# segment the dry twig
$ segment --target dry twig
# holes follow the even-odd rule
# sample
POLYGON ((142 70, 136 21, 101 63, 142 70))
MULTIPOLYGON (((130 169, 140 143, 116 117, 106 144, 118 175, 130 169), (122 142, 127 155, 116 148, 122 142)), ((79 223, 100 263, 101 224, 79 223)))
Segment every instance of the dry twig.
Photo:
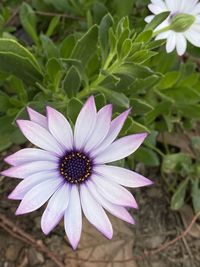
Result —
MULTIPOLYGON (((65 266, 61 261, 58 256, 48 249, 48 248, 41 240, 37 240, 33 237, 17 226, 9 219, 5 216, 0 214, 0 227, 1 227, 6 231, 13 236, 34 247, 39 251, 45 253, 47 257, 48 257, 57 264, 56 265, 60 267, 64 267, 65 266)), ((192 227, 199 217, 200 216, 200 212, 193 217, 193 218, 191 222, 185 230, 178 236, 172 240, 163 244, 156 249, 154 250, 145 251, 142 255, 135 256, 132 258, 127 259, 123 260, 115 260, 111 263, 122 263, 129 262, 135 260, 141 261, 148 257, 152 256, 161 252, 162 252, 170 247, 180 240, 186 237, 192 227)), ((73 260, 92 263, 110 263, 110 261, 102 260, 91 260, 82 258, 68 257, 67 256, 68 259, 73 260)))

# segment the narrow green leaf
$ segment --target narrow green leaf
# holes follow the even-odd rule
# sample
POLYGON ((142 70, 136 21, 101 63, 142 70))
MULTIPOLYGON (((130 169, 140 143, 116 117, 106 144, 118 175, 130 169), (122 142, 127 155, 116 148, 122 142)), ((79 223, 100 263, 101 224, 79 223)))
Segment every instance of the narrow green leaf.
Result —
POLYGON ((109 29, 112 27, 113 23, 113 19, 111 15, 109 13, 102 18, 99 28, 99 40, 102 52, 102 56, 104 60, 106 56, 108 54, 109 48, 109 29))
POLYGON ((51 20, 47 30, 46 33, 47 36, 50 37, 53 35, 55 30, 59 24, 60 20, 60 16, 56 16, 51 19, 53 20, 51 20))
POLYGON ((170 12, 166 11, 168 12, 159 13, 161 14, 156 15, 152 21, 146 25, 145 29, 144 29, 145 31, 149 30, 153 30, 159 25, 169 16, 170 12))
POLYGON ((39 44, 39 40, 36 29, 37 27, 36 16, 34 11, 30 5, 24 2, 23 3, 20 7, 20 20, 22 25, 25 30, 36 44, 39 44))

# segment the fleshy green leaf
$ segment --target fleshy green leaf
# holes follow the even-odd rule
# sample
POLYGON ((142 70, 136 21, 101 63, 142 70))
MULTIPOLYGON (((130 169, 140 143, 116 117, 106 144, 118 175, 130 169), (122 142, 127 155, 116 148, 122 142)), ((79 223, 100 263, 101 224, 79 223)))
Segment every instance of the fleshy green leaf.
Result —
POLYGON ((81 61, 83 65, 86 65, 96 51, 97 47, 98 35, 98 26, 96 25, 94 25, 83 35, 81 39, 78 40, 72 52, 71 57, 71 58, 76 59, 81 61))
POLYGON ((67 73, 63 81, 63 88, 67 94, 70 98, 74 96, 76 96, 77 92, 78 92, 80 87, 81 81, 80 73, 78 71, 76 67, 72 66, 67 73))
POLYGON ((171 200, 171 207, 173 210, 177 210, 181 208, 183 206, 186 193, 186 191, 188 183, 188 179, 184 179, 186 180, 182 181, 178 187, 178 188, 175 192, 171 200))

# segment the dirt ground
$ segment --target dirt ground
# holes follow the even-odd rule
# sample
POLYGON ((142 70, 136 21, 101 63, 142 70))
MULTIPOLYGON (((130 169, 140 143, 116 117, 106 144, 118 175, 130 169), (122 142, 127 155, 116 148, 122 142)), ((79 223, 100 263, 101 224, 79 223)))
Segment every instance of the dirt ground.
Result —
MULTIPOLYGON (((96 260, 96 254, 100 260, 109 259, 109 262, 91 262, 93 263, 70 261, 68 258, 69 255, 73 257, 80 257, 79 252, 73 252, 69 246, 64 234, 63 223, 58 227, 47 237, 44 236, 40 228, 40 219, 43 208, 38 211, 22 216, 15 217, 14 213, 18 205, 17 201, 8 200, 7 196, 18 183, 17 179, 3 178, 0 184, 0 214, 5 215, 16 225, 38 240, 42 239, 48 248, 55 253, 62 259, 63 265, 72 267, 79 266, 91 266, 136 267, 200 267, 200 238, 192 237, 188 235, 169 248, 153 256, 149 256, 142 260, 130 261, 123 264, 123 259, 129 257, 131 254, 137 257, 146 251, 150 251, 158 248, 164 243, 175 238, 185 229, 180 214, 169 209, 169 197, 161 185, 161 178, 157 176, 155 170, 143 171, 156 183, 152 187, 134 190, 134 193, 140 207, 139 211, 133 213, 137 223, 134 227, 130 227, 126 224, 121 224, 119 219, 114 227, 119 239, 115 239, 115 248, 112 242, 104 239, 100 239, 100 235, 91 236, 96 232, 88 223, 86 227, 83 234, 79 248, 82 257, 87 254, 87 258, 96 260), (112 263, 113 258, 121 261, 117 263, 112 263), (112 246, 112 259, 108 253, 112 246), (92 248, 86 247, 86 245, 91 244, 92 248), (103 248, 99 249, 99 243, 103 248), (107 255, 104 254, 107 249, 107 255), (128 239, 124 238, 128 235, 128 239), (128 249, 124 246, 128 246, 128 249)), ((0 227, 0 267, 54 267, 58 266, 44 253, 40 251, 33 246, 16 238, 0 227)), ((2 162, 0 167, 3 168, 2 162)))

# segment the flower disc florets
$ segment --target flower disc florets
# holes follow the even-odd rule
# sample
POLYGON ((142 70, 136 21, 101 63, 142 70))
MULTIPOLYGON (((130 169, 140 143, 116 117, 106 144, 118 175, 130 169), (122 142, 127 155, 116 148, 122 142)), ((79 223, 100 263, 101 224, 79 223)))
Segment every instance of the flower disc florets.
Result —
POLYGON ((60 172, 61 174, 69 183, 74 184, 82 183, 86 181, 91 175, 92 167, 92 162, 88 156, 82 152, 74 151, 73 151, 66 153, 66 155, 61 159, 60 164, 60 172))

